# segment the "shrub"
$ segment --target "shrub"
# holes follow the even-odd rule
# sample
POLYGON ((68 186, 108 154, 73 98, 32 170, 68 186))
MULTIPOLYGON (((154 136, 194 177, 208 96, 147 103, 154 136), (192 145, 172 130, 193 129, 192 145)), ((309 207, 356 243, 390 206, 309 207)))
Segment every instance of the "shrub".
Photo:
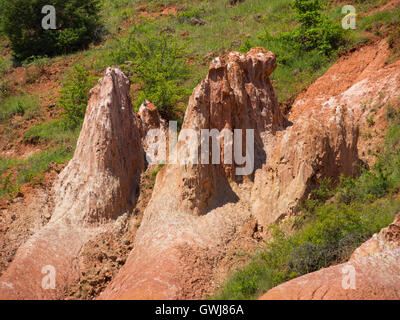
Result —
POLYGON ((183 45, 179 45, 176 39, 170 30, 164 30, 157 36, 144 36, 135 30, 129 38, 118 42, 118 48, 111 53, 111 60, 117 64, 123 64, 128 61, 130 62, 124 67, 128 72, 133 74, 133 80, 141 85, 141 90, 135 102, 136 107, 140 105, 146 99, 151 100, 158 108, 162 116, 167 119, 174 118, 173 110, 175 104, 191 93, 181 85, 188 76, 189 70, 185 63, 185 51, 183 45))
POLYGON ((67 75, 66 80, 62 83, 62 87, 59 100, 59 106, 64 110, 63 115, 65 119, 65 124, 71 128, 75 128, 81 124, 84 118, 86 110, 86 106, 88 101, 88 94, 94 83, 94 78, 90 76, 89 72, 83 65, 75 65, 67 75))
POLYGON ((292 7, 294 11, 297 22, 297 26, 289 31, 276 34, 271 34, 271 29, 267 28, 262 32, 258 36, 255 40, 246 39, 243 45, 240 49, 241 52, 247 52, 251 47, 258 46, 262 46, 276 54, 278 67, 271 76, 275 87, 279 94, 279 102, 289 103, 301 89, 312 83, 314 79, 323 73, 323 72, 335 58, 335 54, 345 42, 344 32, 339 22, 335 22, 320 12, 322 6, 320 1, 312 0, 299 0, 293 2, 292 7))
POLYGON ((315 50, 321 54, 328 56, 342 44, 343 40, 343 30, 339 24, 331 20, 320 12, 322 8, 322 4, 321 0, 295 0, 293 6, 295 10, 297 19, 300 23, 300 25, 291 31, 286 33, 282 33, 279 37, 284 41, 289 42, 293 49, 297 51, 303 50, 308 51, 315 50))
POLYGON ((14 60, 18 63, 32 56, 51 56, 68 53, 76 50, 85 48, 91 42, 99 39, 102 31, 99 14, 100 10, 99 0, 72 0, 68 1, 56 0, 2 0, 3 12, 2 22, 4 31, 11 42, 14 60), (56 10, 56 16, 57 30, 46 30, 42 28, 42 20, 44 16, 41 12, 43 5, 53 5, 56 10))

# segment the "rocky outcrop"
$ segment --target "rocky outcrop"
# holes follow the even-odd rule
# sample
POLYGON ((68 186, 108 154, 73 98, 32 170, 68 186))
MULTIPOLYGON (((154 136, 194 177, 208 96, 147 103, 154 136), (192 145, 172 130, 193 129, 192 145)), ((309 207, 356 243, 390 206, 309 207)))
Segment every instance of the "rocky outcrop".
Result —
MULTIPOLYGON (((371 60, 361 62, 350 74, 340 73, 337 78, 324 76, 297 98, 287 120, 281 112, 269 77, 277 65, 274 54, 262 48, 253 48, 247 55, 234 52, 213 60, 206 78, 195 89, 190 99, 179 138, 173 136, 151 102, 146 100, 135 117, 131 112, 128 81, 118 69, 108 69, 104 78, 92 92, 83 128, 74 158, 61 174, 56 185, 55 209, 51 222, 20 248, 13 263, 0 280, 2 297, 44 298, 59 298, 67 288, 80 277, 76 258, 83 245, 92 239, 135 205, 139 174, 145 166, 145 160, 163 152, 165 143, 171 153, 166 164, 157 176, 151 200, 147 206, 131 252, 124 266, 101 295, 100 299, 178 299, 201 298, 212 292, 217 285, 214 273, 226 257, 233 243, 249 241, 256 246, 262 226, 267 226, 295 213, 299 200, 304 199, 323 176, 336 178, 341 174, 349 175, 354 172, 359 156, 359 135, 357 127, 363 117, 359 111, 363 100, 354 97, 372 97, 378 92, 397 86, 398 80, 390 66, 375 72, 373 66, 380 66, 384 56, 384 50, 374 54, 368 51, 371 60), (56 290, 43 290, 40 285, 43 275, 42 268, 49 265, 56 267, 58 283, 56 290), (206 144, 211 148, 213 141, 217 147, 211 154, 201 149, 206 144), (165 139, 149 134, 154 129, 164 133, 165 139), (237 141, 229 140, 229 134, 241 131, 237 141), (351 79, 335 86, 335 79, 351 79), (322 92, 325 85, 330 85, 326 94, 322 92), (23 273, 27 265, 30 272, 23 273), (211 136, 203 135, 206 130, 211 136)), ((365 267, 375 263, 375 257, 369 256, 360 264, 360 272, 365 269, 365 279, 374 274, 365 267)), ((398 253, 388 255, 387 271, 396 271, 392 264, 398 253)), ((334 270, 331 277, 336 277, 340 270, 334 270)))
POLYGON ((338 265, 325 269, 297 278, 268 291, 265 295, 260 298, 262 300, 396 300, 400 299, 400 249, 394 249, 396 250, 386 251, 373 256, 369 256, 354 260, 344 264, 338 265), (353 280, 350 278, 354 276, 353 280))
POLYGON ((182 129, 172 158, 177 155, 179 164, 168 163, 158 175, 151 200, 145 212, 143 221, 135 239, 135 248, 118 275, 101 295, 102 299, 149 299, 202 298, 213 289, 212 271, 226 253, 228 245, 249 219, 254 215, 265 224, 273 223, 283 214, 287 214, 301 197, 306 195, 312 182, 319 177, 352 172, 352 164, 357 158, 356 146, 357 130, 352 123, 351 113, 346 110, 311 110, 293 126, 281 113, 269 77, 276 65, 275 55, 262 48, 254 48, 247 54, 232 53, 212 60, 207 78, 196 87, 189 101, 182 129), (202 129, 230 130, 241 129, 243 134, 241 142, 230 149, 222 135, 217 135, 220 142, 218 150, 222 164, 211 164, 211 154, 208 163, 185 163, 188 154, 200 157, 201 151, 200 142, 202 129), (247 129, 254 130, 254 166, 250 172, 244 171, 244 175, 237 174, 242 166, 224 161, 227 156, 225 148, 243 154, 250 147, 247 143, 247 129), (184 129, 194 129, 196 137, 188 137, 184 129), (282 200, 282 205, 275 205, 282 200))
POLYGON ((400 84, 400 62, 385 66, 389 52, 385 41, 362 46, 355 51, 344 55, 320 78, 313 83, 306 91, 301 93, 295 101, 288 119, 293 124, 283 132, 275 149, 263 170, 257 171, 252 195, 253 211, 261 223, 268 225, 297 211, 297 202, 307 196, 310 189, 317 187, 317 181, 323 177, 331 177, 335 181, 341 174, 348 175, 354 173, 362 165, 372 165, 375 158, 372 153, 380 151, 373 146, 382 145, 387 126, 386 115, 386 106, 399 100, 400 84), (360 133, 358 127, 362 128, 360 133))
POLYGON ((253 212, 262 225, 270 225, 296 212, 298 203, 308 195, 312 188, 317 187, 320 179, 326 177, 336 179, 342 174, 348 176, 355 172, 354 164, 358 160, 357 151, 358 128, 354 125, 351 111, 345 108, 329 109, 320 109, 316 108, 305 111, 292 125, 283 132, 270 158, 262 170, 257 171, 251 195, 253 212))
MULTIPOLYGON (((246 55, 233 52, 226 56, 217 58, 212 61, 207 78, 196 87, 189 101, 189 105, 185 115, 183 129, 191 129, 196 131, 197 135, 195 141, 189 142, 191 150, 187 150, 185 143, 190 140, 181 132, 177 148, 177 157, 181 165, 188 151, 194 150, 194 154, 199 163, 195 164, 190 163, 185 165, 187 169, 182 181, 186 188, 182 188, 179 202, 189 210, 193 210, 195 214, 202 214, 228 201, 223 199, 224 195, 236 198, 230 190, 229 182, 239 182, 253 179, 254 170, 261 168, 262 164, 266 162, 274 146, 277 132, 283 130, 288 123, 280 111, 275 94, 270 81, 269 76, 276 67, 276 60, 274 55, 262 48, 254 48, 246 55), (220 165, 212 165, 215 154, 210 155, 206 152, 206 159, 211 164, 204 164, 200 145, 202 129, 216 129, 220 134, 218 138, 220 142, 219 155, 220 165), (248 172, 243 170, 242 174, 238 174, 243 166, 238 166, 234 158, 235 153, 241 154, 250 153, 246 146, 248 129, 253 130, 254 142, 254 159, 249 159, 253 168, 248 172), (231 142, 225 139, 223 132, 229 132, 234 133, 237 129, 241 132, 242 144, 227 146, 231 142), (232 165, 226 161, 228 156, 225 152, 226 146, 232 159, 232 165), (239 145, 242 150, 234 150, 239 145)), ((211 141, 207 140, 211 149, 211 141)))
MULTIPOLYGON (((216 59, 211 64, 207 78, 199 84, 191 96, 177 145, 172 157, 177 156, 178 164, 170 162, 158 174, 151 201, 146 209, 142 223, 135 240, 135 248, 118 275, 101 295, 101 299, 168 298, 199 298, 208 293, 211 286, 212 270, 223 256, 227 245, 250 217, 249 207, 241 198, 241 193, 247 192, 235 186, 235 166, 231 164, 220 164, 221 165, 185 163, 183 159, 187 151, 188 144, 200 158, 200 130, 205 129, 255 129, 255 163, 265 161, 267 149, 264 145, 272 144, 275 132, 282 129, 286 122, 279 110, 271 84, 268 77, 275 68, 275 55, 260 48, 252 49, 247 55, 235 53, 216 59), (185 129, 193 129, 196 134, 195 139, 186 144, 185 129)), ((225 139, 221 141, 220 150, 223 163, 225 139)))
POLYGON ((129 79, 118 69, 108 68, 105 75, 92 91, 85 118, 74 156, 67 166, 61 173, 55 187, 55 200, 56 206, 53 218, 55 220, 65 216, 75 219, 78 223, 87 222, 97 223, 114 218, 132 208, 135 204, 139 178, 144 166, 144 158, 137 121, 133 114, 129 94, 129 79))
MULTIPOLYGON (((382 144, 387 129, 386 112, 386 106, 399 99, 400 83, 400 61, 389 65, 384 65, 389 55, 386 41, 361 46, 355 51, 345 55, 320 78, 296 99, 289 119, 295 121, 311 110, 311 114, 332 112, 331 118, 325 118, 324 122, 339 119, 335 114, 341 114, 344 110, 353 120, 354 124, 361 127, 362 131, 357 142, 358 156, 366 165, 372 165, 374 156, 370 156, 371 146, 382 144)), ((355 251, 348 263, 331 267, 297 278, 272 289, 264 295, 261 299, 399 299, 399 267, 400 257, 398 237, 399 221, 397 217, 394 223, 374 236, 355 251), (355 267, 356 281, 356 289, 344 289, 342 283, 344 272, 351 267, 355 267)))
POLYGON ((169 140, 168 137, 168 125, 166 121, 162 119, 155 105, 151 101, 147 100, 142 103, 137 114, 138 122, 142 145, 146 155, 146 159, 148 163, 155 163, 160 162, 167 157, 168 144, 169 140))
POLYGON ((349 262, 324 269, 298 278, 273 288, 260 298, 263 300, 341 300, 345 299, 354 300, 372 300, 376 299, 385 300, 400 300, 400 216, 399 214, 393 224, 386 228, 359 247, 353 254, 349 262))
POLYGON ((396 103, 399 97, 400 81, 399 62, 386 66, 386 62, 390 55, 390 51, 386 40, 362 44, 343 54, 337 62, 322 76, 318 79, 305 91, 299 94, 292 108, 290 120, 294 122, 309 110, 316 109, 328 109, 333 110, 337 108, 349 110, 353 115, 355 125, 361 128, 357 144, 358 156, 364 163, 370 166, 374 163, 375 159, 374 153, 379 153, 379 148, 383 143, 388 125, 386 117, 387 105, 396 103))
POLYGON ((144 155, 140 142, 139 130, 133 114, 129 94, 129 81, 119 69, 109 68, 96 87, 92 89, 82 129, 74 156, 65 169, 60 174, 55 186, 55 209, 50 222, 19 248, 12 263, 0 279, 0 298, 13 299, 61 299, 68 288, 79 279, 78 254, 85 243, 108 228, 108 225, 120 220, 124 214, 134 206, 140 174, 144 167, 144 155), (54 282, 49 280, 54 275, 54 282))
POLYGON ((358 248, 354 252, 349 260, 354 260, 365 256, 369 256, 386 251, 395 249, 400 247, 400 213, 396 217, 395 221, 386 228, 382 229, 378 234, 374 234, 371 239, 370 239, 364 243, 358 248))

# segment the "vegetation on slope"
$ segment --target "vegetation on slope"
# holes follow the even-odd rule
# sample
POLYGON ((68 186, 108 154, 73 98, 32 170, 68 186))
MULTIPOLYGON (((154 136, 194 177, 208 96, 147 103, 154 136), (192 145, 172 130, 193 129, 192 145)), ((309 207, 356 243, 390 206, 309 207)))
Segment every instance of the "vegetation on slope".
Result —
POLYGON ((61 0, 53 0, 50 2, 46 0, 1 0, 1 9, 2 13, 1 24, 1 29, 11 42, 11 47, 13 51, 13 58, 16 63, 39 56, 53 56, 59 54, 63 54, 87 47, 89 43, 100 38, 102 27, 99 14, 100 8, 100 4, 98 0, 71 0, 67 1, 61 0), (56 15, 56 30, 42 28, 42 20, 45 14, 41 14, 44 6, 50 4, 54 6, 56 15))
POLYGON ((266 244, 265 249, 257 253, 246 267, 235 272, 220 289, 214 298, 223 299, 254 299, 280 283, 319 269, 347 261, 354 250, 373 235, 392 222, 395 216, 400 210, 400 201, 399 197, 400 181, 400 107, 396 106, 387 106, 387 117, 391 123, 387 133, 382 153, 377 156, 377 162, 370 171, 363 169, 359 177, 342 178, 338 186, 333 188, 330 180, 321 181, 319 189, 313 191, 311 199, 306 201, 303 206, 303 215, 294 221, 295 231, 289 233, 282 230, 286 229, 273 226, 273 241, 266 244))

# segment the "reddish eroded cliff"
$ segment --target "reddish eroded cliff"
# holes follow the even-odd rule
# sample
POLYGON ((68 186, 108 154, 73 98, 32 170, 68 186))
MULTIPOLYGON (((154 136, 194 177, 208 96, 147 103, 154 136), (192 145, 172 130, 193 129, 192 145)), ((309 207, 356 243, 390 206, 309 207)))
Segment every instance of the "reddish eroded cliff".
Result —
MULTIPOLYGON (((135 247, 121 271, 99 298, 104 299, 175 299, 204 297, 215 288, 213 271, 226 253, 230 241, 235 238, 245 223, 255 215, 265 226, 276 221, 281 214, 289 214, 297 200, 305 196, 314 177, 352 172, 352 163, 357 161, 357 130, 349 113, 344 109, 331 120, 332 112, 306 113, 293 125, 285 119, 280 110, 269 77, 276 65, 275 56, 262 48, 254 48, 247 54, 232 53, 212 60, 207 78, 195 88, 186 111, 183 129, 194 129, 198 138, 202 129, 254 130, 254 172, 241 176, 236 175, 238 166, 222 163, 218 165, 206 164, 167 164, 158 175, 152 198, 145 212, 143 221, 135 239, 135 247), (277 183, 289 190, 283 203, 277 183), (284 204, 275 209, 280 201, 284 204), (279 165, 276 172, 272 168, 279 165)), ((187 151, 181 132, 177 148, 178 158, 187 151)), ((222 160, 225 154, 223 139, 219 150, 222 160)), ((200 155, 200 144, 195 144, 196 155, 200 155)), ((243 138, 242 149, 246 150, 245 142, 243 138)))
POLYGON ((85 243, 124 218, 123 214, 130 210, 136 202, 136 192, 141 172, 144 168, 144 156, 136 121, 132 111, 129 95, 129 81, 119 69, 108 68, 105 75, 91 92, 83 126, 74 156, 67 166, 60 174, 55 184, 55 209, 50 222, 19 248, 13 261, 0 279, 0 297, 4 299, 63 299, 66 289, 79 280, 78 254, 85 243), (42 280, 49 275, 50 269, 55 279, 55 287, 43 289, 42 280))

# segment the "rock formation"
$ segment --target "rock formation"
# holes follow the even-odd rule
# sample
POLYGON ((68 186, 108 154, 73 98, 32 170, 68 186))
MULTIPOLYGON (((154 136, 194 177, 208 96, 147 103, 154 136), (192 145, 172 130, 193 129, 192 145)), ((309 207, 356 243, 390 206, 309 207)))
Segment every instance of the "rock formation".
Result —
POLYGON ((400 215, 399 214, 393 224, 386 228, 359 247, 353 254, 349 262, 317 271, 292 280, 276 287, 267 292, 261 299, 266 300, 307 300, 311 299, 316 300, 341 300, 345 299, 354 300, 371 300, 375 299, 388 300, 396 300, 400 299, 400 215), (354 279, 350 279, 351 275, 354 279))
POLYGON ((150 101, 146 100, 141 105, 137 114, 139 129, 143 148, 146 154, 147 161, 157 163, 159 159, 166 159, 168 147, 168 125, 165 120, 161 118, 156 106, 150 101))
MULTIPOLYGON (((276 65, 275 55, 262 48, 254 48, 247 54, 231 53, 226 56, 217 58, 211 63, 207 78, 196 87, 190 99, 176 149, 179 160, 187 153, 185 129, 195 129, 196 138, 190 141, 191 151, 200 156, 201 129, 233 130, 238 129, 254 129, 254 171, 238 177, 236 170, 239 166, 222 161, 221 164, 194 163, 167 164, 158 175, 151 200, 146 210, 135 240, 135 247, 121 271, 102 294, 100 299, 151 299, 200 298, 205 296, 213 285, 212 271, 226 252, 229 243, 253 215, 267 225, 276 221, 282 215, 289 214, 298 200, 306 195, 310 186, 318 177, 352 173, 352 163, 357 160, 357 131, 352 121, 352 115, 346 110, 312 110, 293 125, 285 119, 280 110, 269 77, 276 65), (283 205, 274 205, 282 200, 283 205)), ((220 136, 220 154, 222 160, 225 156, 225 140, 220 136)), ((241 151, 247 150, 246 139, 242 136, 241 151)))
POLYGON ((374 234, 371 239, 362 244, 360 247, 355 250, 350 259, 353 260, 361 258, 365 256, 369 256, 393 249, 400 248, 400 213, 396 217, 395 221, 386 228, 382 229, 378 234, 374 234))
POLYGON ((388 51, 386 40, 369 46, 362 47, 353 53, 345 55, 320 78, 316 81, 304 92, 299 95, 295 101, 288 119, 293 125, 284 131, 264 170, 257 171, 252 195, 253 211, 261 223, 268 225, 296 210, 298 201, 309 194, 309 188, 315 188, 320 177, 331 177, 335 179, 341 174, 348 175, 356 171, 361 164, 359 159, 371 166, 374 157, 368 152, 371 145, 381 145, 385 136, 387 125, 385 118, 386 112, 385 106, 399 98, 400 86, 400 62, 385 66, 385 62, 388 57, 388 51), (374 125, 369 126, 366 119, 374 116, 374 125), (360 135, 358 127, 364 128, 360 135))
MULTIPOLYGON (((368 136, 363 132, 357 142, 359 158, 367 164, 373 164, 373 157, 369 157, 366 149, 373 144, 381 144, 386 133, 387 123, 385 119, 386 110, 385 106, 399 99, 400 85, 400 65, 399 61, 390 65, 385 65, 388 55, 386 40, 369 46, 362 47, 353 53, 344 56, 321 77, 296 99, 289 119, 294 121, 300 118, 310 110, 314 113, 319 112, 346 112, 351 115, 355 124, 363 128, 369 128, 377 133, 374 137, 368 136), (367 118, 372 116, 374 120, 374 125, 367 125, 367 118)), ((398 278, 400 257, 398 237, 399 216, 394 223, 374 236, 355 251, 348 263, 328 268, 297 278, 272 289, 264 295, 261 299, 398 299, 400 295, 398 278), (349 264, 355 267, 357 282, 356 290, 346 290, 342 288, 343 268, 347 269, 349 264)), ((339 119, 333 113, 330 119, 339 119)))
MULTIPOLYGON (((195 89, 190 99, 179 138, 174 137, 150 101, 144 101, 136 117, 131 110, 128 79, 117 69, 108 69, 105 76, 91 93, 85 120, 74 157, 61 174, 55 186, 55 210, 50 222, 19 249, 13 262, 0 279, 0 298, 62 298, 64 291, 79 279, 77 257, 83 245, 123 217, 135 206, 139 177, 146 165, 145 161, 164 152, 164 144, 171 151, 167 163, 157 175, 153 193, 135 238, 133 249, 123 267, 101 295, 100 299, 176 299, 203 298, 218 286, 214 272, 226 256, 232 243, 244 236, 257 242, 253 237, 261 228, 296 213, 299 200, 306 198, 321 178, 353 174, 360 158, 358 124, 365 120, 372 107, 363 108, 364 99, 374 99, 377 94, 385 97, 393 95, 400 87, 398 64, 383 67, 385 49, 363 55, 369 58, 362 61, 347 74, 338 72, 336 78, 329 71, 297 98, 287 120, 281 112, 269 77, 277 65, 274 54, 262 48, 253 48, 246 55, 235 52, 213 60, 206 78, 195 89), (58 274, 56 290, 42 290, 41 283, 45 266, 53 266, 58 274), (217 152, 203 152, 204 145, 212 146, 215 142, 217 152), (154 129, 164 133, 165 139, 149 134, 154 129), (234 142, 228 136, 236 132, 242 132, 234 142), (238 163, 236 156, 245 162, 238 163), (342 81, 335 87, 335 80, 342 81), (203 135, 206 130, 211 136, 203 135)), ((384 283, 391 279, 377 276, 368 266, 386 258, 382 270, 395 272, 398 253, 397 249, 353 260, 362 280, 372 276, 384 283)), ((341 271, 337 265, 329 275, 333 280, 341 271)), ((352 55, 340 59, 339 66, 344 60, 356 58, 352 55)), ((317 280, 315 290, 324 287, 317 280)), ((398 294, 393 290, 388 296, 398 294)))
POLYGON ((129 81, 119 69, 108 68, 104 76, 90 93, 90 97, 82 129, 74 156, 65 169, 60 174, 54 188, 55 196, 55 208, 50 222, 19 248, 12 263, 0 279, 0 298, 13 299, 62 299, 66 289, 79 280, 77 257, 82 246, 89 240, 108 228, 108 224, 112 224, 121 219, 123 214, 129 211, 134 206, 140 174, 144 167, 144 154, 141 146, 139 131, 132 109, 129 94, 129 81), (54 275, 54 283, 49 280, 54 275))

